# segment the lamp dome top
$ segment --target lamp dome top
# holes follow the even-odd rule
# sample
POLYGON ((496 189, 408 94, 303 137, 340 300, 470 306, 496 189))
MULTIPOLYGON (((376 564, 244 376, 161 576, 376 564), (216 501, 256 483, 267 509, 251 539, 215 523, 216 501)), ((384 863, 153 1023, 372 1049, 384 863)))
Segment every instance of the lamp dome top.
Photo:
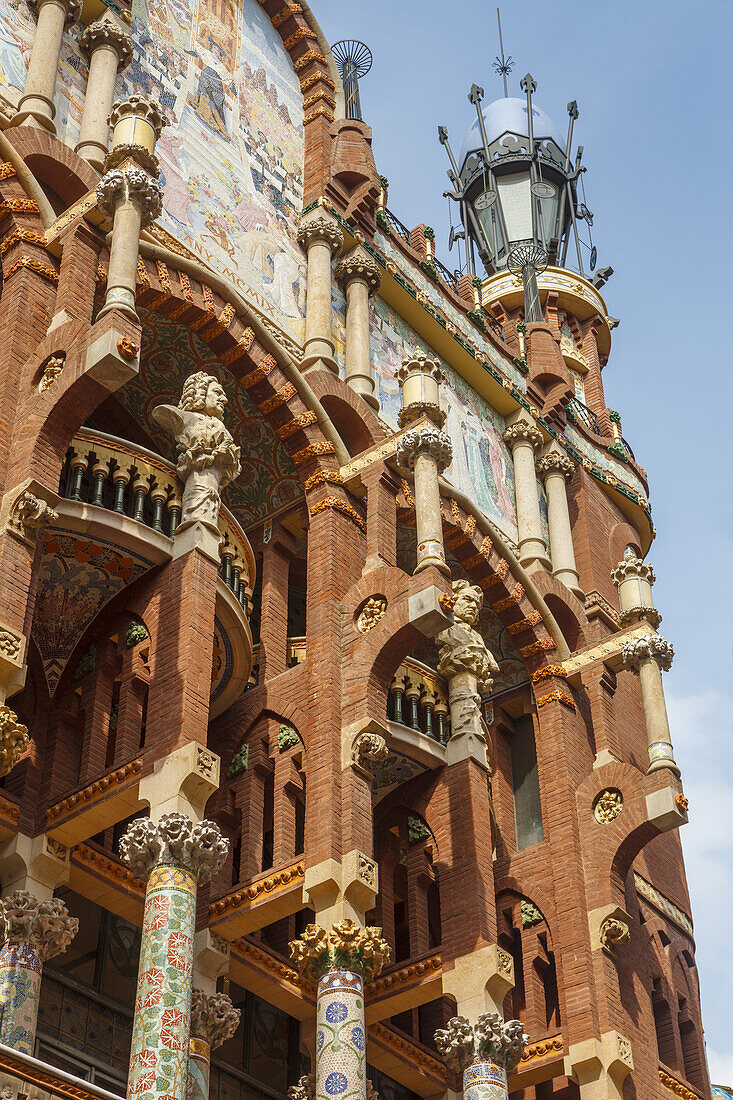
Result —
MULTIPOLYGON (((526 98, 501 98, 481 107, 489 145, 506 133, 523 136, 529 133, 526 98)), ((533 104, 533 127, 535 141, 545 138, 552 139, 560 149, 564 148, 564 141, 557 127, 550 117, 540 108, 533 104)), ((463 165, 469 154, 482 149, 482 140, 477 117, 465 137, 460 151, 459 165, 463 165)))

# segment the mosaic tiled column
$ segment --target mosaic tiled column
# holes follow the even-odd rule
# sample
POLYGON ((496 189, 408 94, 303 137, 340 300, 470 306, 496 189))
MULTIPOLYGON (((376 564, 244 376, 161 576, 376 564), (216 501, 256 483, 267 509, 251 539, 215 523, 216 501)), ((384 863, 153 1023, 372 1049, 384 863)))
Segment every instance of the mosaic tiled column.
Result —
POLYGON ((3 945, 0 949, 0 1043, 27 1054, 33 1053, 41 986, 43 962, 64 952, 78 931, 78 920, 69 916, 64 901, 52 898, 40 901, 28 891, 18 890, 2 899, 2 937, 3 945))
POLYGON ((361 928, 348 919, 334 924, 330 932, 316 925, 308 925, 301 938, 290 943, 292 956, 302 979, 317 982, 315 1100, 367 1100, 366 1055, 366 1035, 364 1001, 364 983, 377 977, 389 956, 389 947, 381 937, 381 928, 361 928))
POLYGON ((669 671, 674 655, 673 646, 659 634, 654 633, 631 639, 622 649, 623 666, 639 675, 646 723, 649 759, 649 773, 666 767, 679 776, 680 772, 674 758, 661 674, 662 670, 669 671))
POLYGON ((220 868, 230 847, 215 824, 205 820, 196 824, 181 813, 164 814, 157 824, 148 819, 133 820, 119 846, 123 861, 136 876, 147 880, 127 1093, 129 1100, 186 1100, 187 1088, 197 883, 209 880, 220 868))
POLYGON ((230 999, 225 993, 217 993, 209 995, 198 989, 193 989, 191 1012, 191 1034, 189 1046, 187 1100, 208 1100, 209 1092, 211 1050, 216 1049, 235 1034, 240 1022, 242 1012, 234 1007, 230 999))
POLYGON ((508 1100, 507 1076, 516 1068, 523 1054, 528 1038, 520 1021, 514 1020, 504 1022, 498 1013, 482 1013, 474 1026, 464 1017, 455 1017, 449 1020, 445 1028, 437 1030, 434 1036, 437 1048, 449 1068, 463 1075, 464 1100, 508 1100))

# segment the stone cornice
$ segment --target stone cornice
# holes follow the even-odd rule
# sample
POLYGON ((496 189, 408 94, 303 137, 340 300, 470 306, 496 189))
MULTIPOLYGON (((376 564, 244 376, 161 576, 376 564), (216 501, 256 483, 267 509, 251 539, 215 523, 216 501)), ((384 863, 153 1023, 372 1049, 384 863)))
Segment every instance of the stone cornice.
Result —
POLYGON ((58 818, 75 811, 81 804, 85 810, 92 804, 107 797, 124 784, 134 780, 142 774, 143 761, 141 757, 135 759, 108 773, 92 783, 55 803, 46 811, 46 821, 49 825, 58 818))
POLYGON ((215 919, 219 921, 225 916, 242 908, 246 908, 263 898, 272 896, 291 886, 298 879, 303 879, 305 874, 304 861, 300 860, 294 864, 256 880, 213 902, 210 906, 210 920, 215 919))

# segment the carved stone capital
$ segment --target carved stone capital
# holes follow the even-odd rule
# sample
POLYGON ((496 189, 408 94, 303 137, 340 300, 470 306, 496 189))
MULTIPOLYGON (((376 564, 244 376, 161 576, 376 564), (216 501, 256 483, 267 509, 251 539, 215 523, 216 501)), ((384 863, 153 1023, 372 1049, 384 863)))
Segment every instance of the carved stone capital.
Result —
POLYGON ((98 208, 109 217, 113 218, 117 204, 121 200, 129 199, 138 203, 141 213, 141 227, 143 228, 153 222, 159 215, 162 209, 162 192, 159 183, 140 168, 129 166, 124 172, 118 168, 110 168, 97 184, 96 193, 98 208))
POLYGON ((405 468, 413 469, 417 456, 421 453, 425 453, 434 458, 440 473, 452 462, 452 443, 447 433, 432 426, 427 425, 423 427, 409 430, 399 439, 396 455, 398 463, 405 468))
POLYGON ((477 685, 480 690, 486 692, 490 691, 494 676, 499 674, 498 664, 487 648, 483 639, 475 628, 483 603, 483 594, 481 589, 465 580, 452 582, 454 624, 436 636, 436 642, 440 647, 438 673, 449 680, 462 673, 470 673, 477 677, 477 685))
POLYGON ((401 365, 394 373, 401 387, 410 376, 417 374, 423 374, 432 377, 436 383, 442 381, 444 376, 438 360, 420 351, 416 351, 404 359, 401 365))
POLYGON ((97 49, 106 47, 112 49, 116 52, 118 59, 117 71, 120 72, 129 65, 133 55, 132 39, 128 33, 107 14, 86 27, 80 39, 80 48, 89 60, 97 49))
POLYGON ((82 7, 82 0, 28 0, 29 7, 36 16, 37 19, 41 9, 46 2, 54 2, 65 10, 65 22, 67 26, 71 25, 77 21, 81 13, 82 7))
POLYGON ((443 1057, 449 1068, 460 1073, 476 1060, 491 1061, 511 1073, 519 1063, 528 1040, 522 1024, 519 1020, 504 1021, 498 1013, 489 1012, 480 1014, 474 1026, 464 1017, 455 1017, 449 1020, 445 1028, 436 1030, 434 1037, 438 1051, 443 1057))
POLYGON ((503 436, 504 441, 512 448, 520 442, 529 442, 536 452, 542 446, 544 441, 540 429, 534 424, 527 421, 520 420, 510 426, 504 431, 503 436))
POLYGON ((7 520, 7 527, 9 532, 29 544, 34 545, 38 532, 48 523, 52 523, 59 519, 58 513, 45 501, 27 490, 23 490, 14 500, 10 509, 7 520))
POLYGON ((133 821, 120 841, 119 849, 122 860, 137 877, 146 879, 154 867, 161 865, 177 865, 193 873, 199 882, 208 881, 221 867, 229 851, 229 842, 223 837, 216 823, 206 820, 195 824, 185 815, 176 812, 163 815, 157 825, 148 818, 137 819, 133 821))
POLYGON ((206 994, 195 987, 192 993, 191 1016, 191 1035, 208 1043, 211 1049, 216 1049, 235 1034, 240 1022, 242 1012, 234 1007, 229 996, 223 993, 206 994))
POLYGON ((135 93, 129 96, 127 100, 114 102, 108 122, 113 129, 124 116, 133 116, 145 119, 154 130, 156 141, 160 136, 163 126, 167 124, 167 120, 154 102, 139 94, 135 93))
POLYGON ((650 563, 646 563, 636 555, 631 546, 625 549, 623 560, 611 571, 611 579, 617 587, 623 581, 632 577, 639 577, 647 581, 652 586, 655 582, 656 578, 654 569, 650 563))
POLYGON ((345 289, 353 280, 358 279, 366 283, 370 296, 377 292, 381 284, 381 269, 379 264, 367 253, 359 249, 355 249, 344 257, 337 266, 335 274, 338 281, 345 289))
POLYGON ((0 932, 3 944, 28 944, 42 962, 63 953, 72 941, 78 930, 78 919, 70 917, 64 901, 57 898, 41 901, 28 891, 18 890, 1 899, 0 932))
POLYGON ((300 938, 290 942, 291 957, 301 976, 316 982, 328 969, 339 968, 350 969, 361 974, 366 983, 378 977, 390 954, 390 947, 381 937, 381 929, 374 927, 361 927, 347 918, 335 923, 329 932, 315 924, 308 925, 300 938))
POLYGON ((296 1085, 290 1087, 287 1092, 288 1100, 316 1100, 316 1090, 314 1074, 302 1075, 296 1085))
POLYGON ((29 741, 28 730, 23 724, 19 722, 18 717, 7 705, 1 705, 0 710, 0 777, 7 775, 18 762, 28 747, 29 741))
POLYGON ((632 639, 623 646, 622 653, 624 668, 638 673, 641 665, 645 660, 652 659, 658 664, 660 670, 667 671, 671 668, 674 656, 674 648, 666 639, 656 633, 651 635, 645 635, 632 639))
POLYGON ((575 469, 575 465, 569 457, 557 451, 551 451, 536 461, 536 468, 537 472, 543 480, 548 476, 554 473, 561 474, 566 481, 571 477, 575 469))
POLYGON ((337 222, 324 216, 320 215, 305 222, 300 226, 297 236, 298 241, 306 250, 315 242, 325 243, 330 249, 332 254, 336 253, 342 248, 344 240, 343 233, 337 222))

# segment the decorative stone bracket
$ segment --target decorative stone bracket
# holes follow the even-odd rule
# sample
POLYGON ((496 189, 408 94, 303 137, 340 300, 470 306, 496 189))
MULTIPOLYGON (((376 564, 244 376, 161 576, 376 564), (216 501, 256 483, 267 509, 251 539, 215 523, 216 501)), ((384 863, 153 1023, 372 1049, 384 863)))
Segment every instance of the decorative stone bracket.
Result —
POLYGON ((343 856, 340 863, 333 859, 328 859, 317 865, 306 869, 303 887, 303 904, 313 907, 319 921, 325 926, 346 918, 363 924, 365 913, 372 908, 378 894, 378 867, 374 860, 356 848, 343 856))

